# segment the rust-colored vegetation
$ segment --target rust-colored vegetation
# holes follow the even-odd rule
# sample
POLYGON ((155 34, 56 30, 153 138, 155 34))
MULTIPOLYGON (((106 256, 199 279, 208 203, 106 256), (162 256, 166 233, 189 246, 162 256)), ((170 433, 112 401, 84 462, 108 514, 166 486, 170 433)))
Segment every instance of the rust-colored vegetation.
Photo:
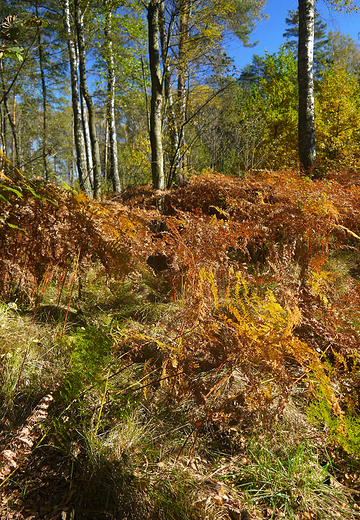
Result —
MULTIPOLYGON (((20 357, 17 370, 4 363, 2 378, 13 383, 2 394, 4 447, 25 417, 10 410, 10 404, 21 396, 30 415, 34 397, 52 391, 55 397, 47 427, 50 451, 41 455, 51 459, 58 444, 75 467, 79 478, 73 480, 74 492, 66 497, 79 518, 96 518, 83 512, 92 500, 84 497, 81 480, 89 477, 91 456, 99 474, 104 471, 113 496, 107 501, 109 511, 141 510, 139 518, 167 518, 171 492, 166 507, 159 495, 159 483, 168 480, 170 463, 181 469, 198 453, 203 467, 188 478, 196 480, 219 452, 225 453, 230 462, 224 462, 209 503, 191 494, 186 515, 173 512, 169 518, 235 517, 235 512, 244 510, 251 486, 241 464, 248 466, 255 451, 247 447, 256 432, 279 432, 277 436, 312 444, 323 455, 331 453, 336 462, 329 471, 344 498, 331 497, 331 511, 355 519, 360 438, 359 407, 360 374, 358 364, 360 309, 360 270, 358 249, 360 237, 360 186, 350 173, 335 174, 324 180, 312 181, 293 172, 263 171, 240 180, 213 172, 193 177, 187 186, 156 194, 147 187, 130 188, 119 200, 91 201, 80 194, 41 181, 3 180, 0 193, 0 280, 4 321, 15 306, 29 328, 52 323, 54 347, 62 367, 35 390, 31 389, 30 347, 18 350, 16 336, 0 333, 4 358, 16 346, 20 357), (117 470, 133 495, 128 503, 122 491, 113 491, 105 468, 109 465, 117 470), (144 432, 155 416, 159 423, 130 449, 124 431, 125 427, 144 432), (166 455, 154 455, 159 428, 176 437, 173 443, 164 440, 166 455), (139 449, 143 446, 151 469, 145 472, 139 449), (170 422, 185 430, 183 437, 170 428, 170 422), (222 494, 217 487, 220 481, 229 488, 222 494), (79 440, 79 419, 85 425, 79 440), (132 465, 124 460, 125 454, 134 458, 132 465)), ((283 511, 287 518, 329 518, 319 512, 325 505, 299 498, 287 510, 279 498, 264 494, 251 503, 253 518, 264 518, 266 507, 273 508, 274 518, 283 511)), ((49 367, 56 360, 47 352, 42 354, 49 367)), ((40 454, 36 449, 31 464, 38 466, 40 454)), ((184 478, 184 491, 195 485, 184 478)), ((8 480, 3 488, 15 493, 8 480)))

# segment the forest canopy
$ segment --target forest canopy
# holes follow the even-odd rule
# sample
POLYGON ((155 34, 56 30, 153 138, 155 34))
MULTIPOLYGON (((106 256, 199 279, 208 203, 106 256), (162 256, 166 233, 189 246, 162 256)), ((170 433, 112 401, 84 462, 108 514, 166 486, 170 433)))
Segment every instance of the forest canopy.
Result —
MULTIPOLYGON (((251 1, 208 0, 192 5, 190 0, 179 2, 150 2, 146 9, 140 2, 59 2, 4 2, 1 8, 2 24, 1 91, 1 150, 23 174, 55 180, 60 178, 72 186, 78 185, 89 195, 97 197, 109 191, 120 192, 128 186, 146 183, 161 175, 161 187, 168 187, 208 168, 240 177, 252 170, 298 168, 298 129, 297 45, 299 17, 297 11, 289 11, 283 45, 273 54, 258 55, 238 74, 234 73, 232 59, 223 48, 231 34, 247 46, 252 29, 262 17, 265 4, 251 1), (150 158, 160 144, 160 160, 150 158), (153 34, 151 50, 147 34, 153 34)), ((326 24, 315 11, 314 54, 314 87, 317 154, 316 167, 319 176, 344 165, 357 169, 359 160, 358 79, 360 54, 357 42, 337 31, 328 31, 326 24)))

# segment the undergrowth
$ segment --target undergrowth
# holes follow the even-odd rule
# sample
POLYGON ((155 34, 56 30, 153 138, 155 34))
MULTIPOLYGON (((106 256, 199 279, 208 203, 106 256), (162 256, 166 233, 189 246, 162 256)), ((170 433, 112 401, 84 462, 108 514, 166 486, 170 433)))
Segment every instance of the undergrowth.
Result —
POLYGON ((8 512, 47 518, 205 519, 264 518, 322 519, 333 517, 353 519, 359 517, 359 378, 358 354, 360 317, 358 244, 360 229, 359 187, 346 174, 315 182, 291 172, 267 172, 240 181, 212 173, 192 178, 187 186, 160 194, 162 211, 158 211, 157 196, 148 188, 130 188, 119 202, 92 202, 80 194, 38 181, 4 181, 0 189, 0 265, 1 411, 3 462, 9 441, 43 395, 50 391, 54 399, 35 449, 12 477, 0 483, 8 512), (49 491, 35 495, 39 486, 49 491))

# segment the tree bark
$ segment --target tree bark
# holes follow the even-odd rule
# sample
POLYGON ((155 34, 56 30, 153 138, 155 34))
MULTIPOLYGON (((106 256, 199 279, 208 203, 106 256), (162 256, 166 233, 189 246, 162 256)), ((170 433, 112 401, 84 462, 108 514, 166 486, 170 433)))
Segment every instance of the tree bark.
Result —
POLYGON ((104 176, 105 184, 107 183, 108 173, 108 146, 109 136, 108 138, 109 130, 109 126, 107 118, 105 118, 105 135, 104 154, 104 176))
POLYGON ((10 110, 8 102, 8 93, 6 90, 3 62, 1 58, 0 63, 0 67, 2 87, 4 93, 3 98, 3 104, 5 109, 4 114, 4 122, 7 117, 9 122, 12 133, 12 161, 18 169, 20 165, 20 159, 19 155, 18 142, 16 128, 16 95, 14 92, 14 102, 13 119, 12 119, 10 110))
MULTIPOLYGON (((41 37, 41 33, 39 29, 37 32, 39 59, 40 72, 42 88, 42 96, 43 114, 42 137, 42 152, 44 172, 46 181, 50 180, 49 179, 49 174, 47 160, 48 151, 47 150, 47 92, 45 74, 44 64, 43 47, 41 37)), ((39 17, 38 8, 38 2, 36 2, 35 9, 36 17, 39 17)))
POLYGON ((95 113, 95 109, 87 85, 85 61, 85 52, 84 33, 83 16, 81 12, 79 0, 74 0, 75 20, 79 53, 80 90, 85 99, 88 111, 90 136, 92 148, 94 188, 94 197, 99 199, 100 195, 101 163, 99 144, 96 130, 95 113))
POLYGON ((186 45, 188 36, 189 16, 189 5, 188 0, 181 0, 180 9, 180 25, 179 38, 178 61, 178 95, 179 117, 179 162, 177 176, 180 177, 183 175, 182 170, 186 167, 185 144, 185 134, 186 112, 186 94, 187 72, 187 66, 186 45))
POLYGON ((148 6, 147 14, 148 22, 149 44, 150 74, 151 72, 151 97, 150 120, 151 167, 153 185, 155 189, 163 190, 165 186, 165 182, 162 139, 162 131, 163 115, 162 115, 164 96, 160 60, 159 25, 159 13, 160 3, 164 0, 151 0, 148 6))
POLYGON ((115 114, 115 85, 116 81, 115 72, 114 58, 112 37, 111 33, 112 29, 112 14, 109 7, 107 5, 107 10, 105 24, 105 28, 104 32, 106 45, 107 79, 107 117, 109 133, 110 149, 110 175, 113 186, 113 190, 116 192, 121 192, 121 183, 119 174, 118 161, 117 138, 115 114))
POLYGON ((86 153, 87 167, 89 173, 89 177, 92 188, 94 188, 94 172, 92 152, 92 148, 90 135, 89 124, 87 109, 86 102, 84 97, 82 93, 80 95, 82 118, 84 136, 86 153))
POLYGON ((299 110, 298 131, 300 168, 305 172, 312 173, 315 166, 316 157, 315 138, 314 90, 313 79, 313 59, 314 37, 314 0, 299 0, 299 33, 298 56, 298 75, 299 97, 299 110))
POLYGON ((71 80, 72 102, 74 121, 74 132, 77 161, 77 165, 80 187, 89 198, 93 195, 89 176, 87 169, 85 143, 82 124, 82 117, 79 92, 77 66, 76 48, 71 29, 69 0, 64 0, 64 22, 69 54, 71 80))
POLYGON ((159 8, 159 27, 161 48, 161 52, 163 67, 163 87, 164 91, 163 96, 163 102, 164 108, 162 118, 166 114, 168 118, 168 127, 170 142, 170 154, 171 158, 167 178, 167 188, 170 188, 174 180, 176 180, 176 175, 179 169, 179 144, 179 130, 178 126, 179 122, 177 116, 174 103, 171 82, 171 73, 169 60, 168 56, 169 52, 169 35, 166 29, 164 2, 161 2, 159 8))
POLYGON ((3 103, 0 104, 1 115, 2 125, 2 136, 3 152, 7 158, 8 156, 8 148, 7 125, 7 109, 5 105, 6 96, 5 79, 4 77, 3 62, 2 58, 0 58, 0 69, 1 77, 2 95, 3 103))
POLYGON ((5 156, 9 155, 8 154, 7 145, 7 135, 5 107, 2 103, 0 106, 1 127, 1 135, 2 151, 5 156))

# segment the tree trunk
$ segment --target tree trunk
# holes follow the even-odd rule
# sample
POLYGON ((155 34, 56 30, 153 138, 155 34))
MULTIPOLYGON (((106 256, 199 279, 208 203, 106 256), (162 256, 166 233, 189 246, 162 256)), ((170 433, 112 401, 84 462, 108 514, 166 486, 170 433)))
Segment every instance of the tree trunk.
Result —
MULTIPOLYGON (((8 154, 7 129, 7 111, 4 103, 0 103, 1 117, 1 129, 2 147, 2 151, 7 158, 8 154)), ((2 96, 2 99, 5 94, 6 90, 5 89, 5 84, 2 58, 0 58, 0 67, 1 77, 2 93, 1 98, 2 96)))
POLYGON ((70 180, 69 178, 71 188, 74 189, 74 183, 76 168, 76 148, 75 139, 74 124, 72 130, 73 130, 72 135, 72 167, 70 173, 70 180))
POLYGON ((107 118, 105 118, 105 136, 104 155, 104 176, 105 184, 107 183, 107 179, 108 163, 108 146, 109 136, 108 138, 109 130, 109 126, 107 118))
POLYGON ((299 0, 299 33, 298 56, 298 74, 299 96, 299 117, 298 128, 300 168, 307 173, 313 173, 316 158, 315 137, 314 91, 313 80, 313 59, 314 37, 314 0, 299 0))
POLYGON ((115 71, 112 36, 111 34, 112 28, 112 14, 108 5, 106 14, 105 29, 104 33, 106 45, 107 77, 107 118, 109 131, 110 149, 110 175, 115 193, 116 192, 121 192, 121 185, 119 173, 118 162, 117 137, 115 115, 115 81, 116 83, 115 71))
POLYGON ((86 102, 84 96, 80 94, 81 107, 83 128, 85 143, 86 154, 88 173, 89 171, 89 177, 92 188, 94 188, 94 172, 92 152, 92 148, 90 135, 88 115, 87 111, 86 102))
MULTIPOLYGON (((3 98, 4 112, 4 126, 6 125, 5 121, 7 117, 8 119, 12 133, 12 161, 18 169, 20 165, 17 136, 16 129, 16 96, 14 92, 14 119, 12 119, 10 110, 8 102, 8 98, 6 94, 3 98)), ((0 61, 0 67, 2 87, 4 93, 6 93, 6 86, 4 72, 4 68, 2 58, 0 61)))
POLYGON ((20 168, 20 158, 18 138, 16 128, 16 110, 17 100, 16 95, 14 92, 13 113, 13 119, 11 116, 10 110, 8 106, 6 97, 4 100, 5 110, 6 108, 9 121, 12 131, 12 159, 13 165, 14 163, 19 170, 20 168))
POLYGON ((150 120, 151 167, 153 185, 155 189, 163 190, 165 186, 164 165, 163 157, 162 132, 163 87, 160 60, 159 29, 159 11, 160 3, 164 0, 151 0, 148 6, 148 11, 147 15, 148 21, 149 43, 149 51, 151 82, 151 97, 150 120))
POLYGON ((159 7, 159 27, 161 47, 161 52, 164 72, 163 75, 163 80, 164 96, 163 103, 165 106, 163 113, 163 118, 167 113, 170 142, 170 154, 171 158, 169 168, 167 179, 167 187, 170 188, 175 178, 179 168, 179 137, 178 122, 174 105, 171 82, 171 73, 168 56, 169 50, 169 36, 166 29, 164 3, 163 1, 159 7))
POLYGON ((187 66, 186 45, 188 36, 189 14, 189 7, 188 0, 181 0, 180 11, 180 24, 178 58, 178 95, 179 117, 179 163, 177 175, 179 178, 183 175, 182 170, 186 167, 185 144, 185 134, 186 112, 186 94, 187 72, 187 66))
POLYGON ((90 180, 87 169, 85 143, 82 125, 82 117, 79 93, 77 66, 76 48, 71 29, 69 0, 64 0, 64 22, 69 53, 71 80, 72 103, 74 118, 74 128, 75 142, 77 161, 77 165, 80 187, 89 198, 93 195, 90 180))
MULTIPOLYGON (((46 181, 49 181, 49 176, 47 160, 47 97, 47 93, 45 75, 44 64, 43 47, 41 37, 41 33, 38 29, 37 34, 40 72, 42 88, 43 119, 42 132, 42 151, 44 172, 46 181)), ((35 9, 36 17, 39 17, 38 8, 38 2, 36 2, 35 9)))
POLYGON ((101 164, 99 142, 97 137, 95 117, 95 111, 92 100, 87 85, 85 61, 85 50, 84 35, 83 16, 81 12, 79 0, 74 0, 75 16, 75 23, 77 35, 79 54, 80 89, 81 93, 84 97, 87 105, 88 111, 90 136, 92 148, 94 186, 94 196, 99 199, 100 196, 101 164))
POLYGON ((1 139, 2 151, 5 156, 7 156, 7 133, 5 112, 5 108, 3 104, 0 105, 1 126, 1 139))

